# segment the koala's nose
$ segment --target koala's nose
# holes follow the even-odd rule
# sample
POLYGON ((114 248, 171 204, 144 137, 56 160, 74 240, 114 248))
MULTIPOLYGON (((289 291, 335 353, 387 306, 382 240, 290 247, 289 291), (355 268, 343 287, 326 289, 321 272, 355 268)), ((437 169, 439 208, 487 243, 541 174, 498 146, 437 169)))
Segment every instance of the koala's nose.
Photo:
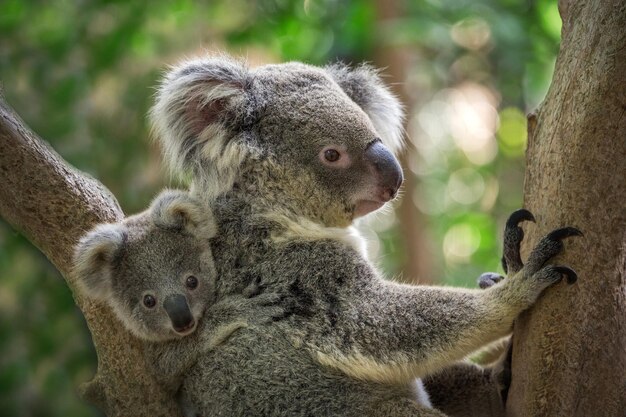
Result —
POLYGON ((180 333, 190 329, 195 325, 195 321, 188 305, 186 297, 181 294, 175 294, 173 295, 168 295, 165 299, 163 305, 170 319, 175 330, 180 333))
POLYGON ((398 161, 394 156, 381 141, 377 140, 369 145, 365 152, 366 160, 372 164, 379 177, 379 185, 382 190, 382 199, 388 201, 394 198, 403 181, 403 173, 398 161))

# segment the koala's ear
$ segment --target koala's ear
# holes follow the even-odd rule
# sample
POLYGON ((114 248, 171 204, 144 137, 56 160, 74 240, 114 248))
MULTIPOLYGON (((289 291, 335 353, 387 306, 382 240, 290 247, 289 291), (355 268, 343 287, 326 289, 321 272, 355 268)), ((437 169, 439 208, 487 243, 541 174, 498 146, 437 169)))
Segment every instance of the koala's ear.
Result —
POLYGON ((119 254, 125 243, 127 238, 126 226, 122 224, 100 224, 81 239, 75 249, 73 273, 76 278, 79 289, 89 297, 100 300, 108 300, 112 290, 112 267, 115 257, 119 254))
POLYGON ((202 239, 208 239, 215 236, 217 228, 210 208, 191 196, 188 192, 177 190, 165 190, 154 199, 149 209, 151 213, 154 223, 160 228, 172 230, 183 230, 195 237, 202 239))
POLYGON ((165 159, 174 174, 202 174, 206 167, 211 167, 220 156, 227 150, 229 130, 241 124, 244 116, 245 91, 248 80, 249 71, 244 64, 226 56, 215 56, 188 60, 170 69, 161 82, 156 95, 155 103, 149 114, 153 129, 153 136, 162 143, 165 159))
POLYGON ((402 105, 390 90, 383 83, 378 70, 368 65, 364 64, 353 69, 343 64, 338 63, 325 68, 335 81, 354 102, 360 106, 369 117, 385 145, 397 154, 403 148, 403 123, 404 117, 402 105))

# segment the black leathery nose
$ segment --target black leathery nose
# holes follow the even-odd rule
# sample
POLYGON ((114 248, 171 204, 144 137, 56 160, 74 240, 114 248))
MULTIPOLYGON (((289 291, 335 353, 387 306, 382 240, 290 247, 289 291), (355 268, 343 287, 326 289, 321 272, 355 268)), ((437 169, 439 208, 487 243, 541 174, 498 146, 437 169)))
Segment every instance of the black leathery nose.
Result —
POLYGON ((173 295, 168 295, 165 299, 163 305, 170 319, 175 330, 180 331, 187 329, 193 323, 194 319, 189 307, 185 296, 181 294, 175 294, 173 295))
POLYGON ((368 161, 372 163, 377 172, 380 176, 380 181, 379 185, 387 189, 390 194, 390 198, 393 198, 403 182, 403 173, 398 161, 383 143, 378 140, 369 145, 365 152, 365 156, 368 161))

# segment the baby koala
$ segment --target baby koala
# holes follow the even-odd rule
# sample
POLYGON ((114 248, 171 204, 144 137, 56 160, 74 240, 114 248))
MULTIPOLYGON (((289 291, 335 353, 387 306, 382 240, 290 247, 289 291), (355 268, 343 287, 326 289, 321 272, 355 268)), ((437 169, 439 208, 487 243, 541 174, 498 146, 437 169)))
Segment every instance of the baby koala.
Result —
POLYGON ((211 214, 185 192, 168 190, 161 193, 153 202, 148 210, 130 217, 119 223, 98 225, 80 240, 75 253, 75 271, 79 290, 89 297, 109 304, 122 323, 138 338, 149 341, 164 341, 183 337, 193 332, 206 308, 214 302, 216 273, 208 240, 216 234, 216 227, 211 214))
POLYGON ((148 367, 160 381, 175 392, 184 379, 185 371, 194 365, 198 356, 222 343, 235 331, 252 324, 261 325, 279 318, 285 309, 277 306, 280 299, 277 295, 262 293, 258 285, 251 285, 240 294, 216 300, 216 272, 210 247, 210 239, 215 236, 217 229, 210 210, 183 191, 166 190, 156 197, 149 209, 117 223, 98 225, 81 239, 76 248, 74 262, 74 272, 79 290, 88 297, 108 304, 125 327, 144 342, 148 367))

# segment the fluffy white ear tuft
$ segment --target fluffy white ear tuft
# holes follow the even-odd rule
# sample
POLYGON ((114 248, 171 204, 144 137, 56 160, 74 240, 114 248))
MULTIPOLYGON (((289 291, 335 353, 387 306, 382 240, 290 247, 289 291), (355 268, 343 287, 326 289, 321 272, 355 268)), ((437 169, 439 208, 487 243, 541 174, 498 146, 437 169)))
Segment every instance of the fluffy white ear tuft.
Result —
MULTIPOLYGON (((150 113, 154 136, 161 142, 166 162, 174 174, 181 175, 191 173, 195 178, 204 179, 209 176, 219 176, 221 172, 214 172, 216 162, 224 163, 222 155, 233 155, 237 158, 241 158, 242 147, 232 143, 230 130, 242 124, 245 114, 245 91, 248 80, 248 69, 244 64, 226 56, 211 56, 185 61, 174 67, 166 74, 158 89, 155 103, 150 113)), ((227 161, 238 166, 238 161, 227 161)))
POLYGON ((150 207, 150 211, 154 222, 159 228, 184 231, 200 239, 210 239, 216 235, 217 229, 213 215, 209 207, 191 196, 188 192, 177 190, 165 190, 158 195, 153 201, 150 207))
POLYGON ((393 152, 397 155, 404 146, 403 133, 404 112, 401 103, 382 81, 378 70, 365 64, 353 69, 343 64, 338 63, 325 68, 337 83, 352 100, 361 107, 371 120, 375 128, 380 135, 383 143, 393 152))
POLYGON ((122 224, 102 224, 97 226, 80 240, 75 249, 73 273, 76 278, 79 290, 91 298, 106 301, 110 298, 112 289, 112 264, 127 240, 127 228, 122 224))

